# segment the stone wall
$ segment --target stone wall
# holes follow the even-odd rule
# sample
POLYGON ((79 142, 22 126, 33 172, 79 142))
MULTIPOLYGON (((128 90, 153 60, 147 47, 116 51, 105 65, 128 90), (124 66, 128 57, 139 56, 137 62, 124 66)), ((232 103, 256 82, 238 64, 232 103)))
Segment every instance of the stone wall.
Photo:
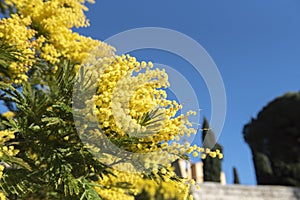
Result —
POLYGON ((221 185, 217 183, 209 183, 208 182, 200 184, 200 188, 198 191, 195 186, 192 189, 192 193, 194 197, 194 200, 300 200, 300 188, 295 187, 275 186, 256 186, 234 185, 221 185))

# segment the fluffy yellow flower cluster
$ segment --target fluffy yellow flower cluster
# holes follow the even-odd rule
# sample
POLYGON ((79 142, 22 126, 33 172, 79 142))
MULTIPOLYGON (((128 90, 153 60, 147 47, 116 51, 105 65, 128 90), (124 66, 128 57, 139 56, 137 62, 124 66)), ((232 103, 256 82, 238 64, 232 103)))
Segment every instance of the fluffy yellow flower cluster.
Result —
POLYGON ((117 171, 117 170, 113 170, 115 171, 113 172, 115 176, 109 174, 107 175, 103 175, 99 180, 97 183, 98 184, 102 186, 103 186, 103 188, 97 187, 95 187, 95 189, 100 196, 105 199, 117 199, 130 200, 134 200, 134 196, 131 195, 135 192, 135 189, 131 186, 134 185, 135 187, 137 182, 140 177, 139 175, 135 174, 120 172, 117 171), (121 183, 129 183, 133 185, 130 185, 123 185, 123 189, 122 187, 117 187, 118 183, 119 185, 121 183))
MULTIPOLYGON (((6 168, 2 165, 0 165, 0 178, 2 178, 4 168, 6 168)), ((0 194, 1 194, 1 193, 0 192, 0 194)), ((1 199, 1 198, 0 197, 0 199, 1 199)))
MULTIPOLYGON (((72 32, 72 27, 85 27, 89 25, 84 12, 88 10, 84 4, 86 0, 53 0, 49 1, 37 0, 6 0, 5 3, 15 5, 19 14, 26 17, 30 15, 32 22, 32 28, 38 31, 42 36, 39 36, 46 41, 41 47, 41 57, 53 64, 57 63, 60 57, 65 57, 77 63, 81 63, 85 60, 89 53, 100 45, 102 50, 103 51, 98 51, 98 56, 106 56, 113 52, 113 48, 97 40, 94 40, 89 37, 82 36, 77 33, 72 32)), ((90 0, 87 2, 94 3, 90 0)))
POLYGON ((0 192, 0 200, 7 200, 7 199, 4 193, 2 192, 0 192))
POLYGON ((8 119, 13 118, 15 115, 15 113, 11 111, 9 111, 2 113, 1 116, 8 119))
MULTIPOLYGON (((84 13, 88 8, 84 6, 85 0, 53 0, 49 1, 37 0, 5 0, 5 4, 16 8, 17 14, 12 14, 10 18, 0 20, 0 34, 3 42, 7 44, 17 46, 21 53, 26 55, 26 62, 11 63, 9 71, 10 78, 17 83, 27 80, 26 71, 32 66, 34 57, 40 58, 54 66, 63 58, 70 60, 76 64, 81 64, 88 56, 91 52, 98 57, 110 56, 114 54, 114 48, 100 41, 87 37, 82 36, 72 31, 72 27, 84 27, 89 25, 84 13)), ((58 67, 53 67, 54 72, 58 67)))
POLYGON ((15 137, 14 132, 12 131, 7 130, 4 130, 0 131, 0 144, 3 144, 11 139, 14 139, 15 137))
POLYGON ((193 199, 192 195, 189 195, 189 185, 182 182, 170 181, 167 182, 165 181, 158 183, 153 180, 147 180, 143 179, 139 182, 138 186, 140 190, 139 193, 141 193, 141 195, 146 194, 149 200, 163 199, 166 200, 178 199, 191 200, 193 199))
MULTIPOLYGON (((20 52, 16 52, 16 56, 19 60, 18 62, 14 62, 10 63, 9 69, 7 70, 8 74, 11 79, 15 80, 15 84, 27 80, 27 76, 25 74, 28 70, 27 66, 31 66, 34 62, 35 49, 37 45, 37 41, 31 42, 31 41, 36 33, 37 32, 31 29, 28 29, 28 27, 31 23, 31 19, 28 17, 21 17, 17 14, 13 14, 10 18, 5 18, 0 21, 0 40, 4 43, 8 44, 16 48, 20 52)), ((4 76, 1 73, 0 76, 4 76)))
POLYGON ((14 132, 12 131, 6 130, 2 130, 4 131, 0 131, 0 158, 5 154, 9 156, 15 156, 19 151, 20 150, 14 149, 14 146, 8 146, 4 144, 10 140, 15 138, 14 132))
MULTIPOLYGON (((134 58, 128 55, 116 56, 113 60, 105 59, 100 59, 97 65, 99 65, 100 73, 99 87, 94 98, 96 109, 96 114, 100 123, 101 128, 106 131, 107 135, 112 132, 116 133, 118 138, 127 135, 143 138, 139 142, 152 142, 153 146, 146 145, 149 151, 160 142, 174 139, 176 135, 186 133, 190 134, 195 132, 195 130, 187 127, 189 123, 186 116, 182 115, 175 117, 176 113, 182 107, 175 101, 167 100, 166 90, 161 90, 169 86, 168 77, 164 70, 156 69, 152 71, 153 63, 139 62, 134 58), (134 75, 135 71, 138 74, 134 75)), ((144 149, 140 146, 135 146, 139 149, 144 149)))
MULTIPOLYGON (((54 25, 63 26, 67 28, 86 26, 89 25, 83 12, 89 10, 84 4, 86 0, 53 0, 49 1, 39 0, 5 0, 6 5, 11 5, 16 7, 19 14, 26 16, 32 16, 33 21, 44 20, 49 22, 45 23, 51 25, 51 20, 54 25), (64 16, 64 18, 60 17, 64 16)), ((87 0, 88 3, 94 3, 94 0, 87 0)))
MULTIPOLYGON (((147 199, 151 200, 160 199, 188 199, 189 195, 189 185, 184 182, 186 180, 177 181, 171 180, 170 178, 166 178, 162 181, 159 177, 157 180, 149 179, 144 178, 142 174, 122 172, 114 170, 113 172, 115 176, 111 175, 105 175, 96 183, 102 186, 102 188, 96 186, 95 189, 99 195, 103 198, 108 199, 113 199, 134 200, 135 198, 133 195, 147 196, 147 199), (124 184, 129 183, 131 184, 124 184)), ((159 171, 165 171, 166 175, 169 171, 173 173, 172 177, 174 177, 174 173, 172 169, 167 169, 163 168, 159 171)))
MULTIPOLYGON (((135 58, 128 55, 124 55, 107 58, 99 59, 92 69, 87 66, 89 73, 87 82, 93 79, 97 84, 96 91, 91 99, 88 97, 86 103, 87 107, 78 112, 84 119, 75 123, 80 127, 79 133, 85 138, 93 138, 86 142, 90 145, 90 149, 97 154, 103 152, 103 147, 108 144, 94 145, 96 140, 105 140, 104 136, 95 137, 96 134, 102 135, 103 133, 120 148, 133 154, 121 155, 111 148, 109 155, 101 156, 102 161, 114 166, 117 163, 129 161, 135 160, 143 163, 142 169, 151 172, 158 170, 178 158, 178 155, 188 154, 192 153, 196 157, 201 153, 205 153, 205 150, 195 145, 191 147, 190 143, 181 144, 179 141, 183 136, 189 136, 196 133, 188 119, 190 115, 196 114, 191 111, 185 114, 178 114, 182 106, 175 101, 168 100, 165 88, 169 87, 168 76, 164 70, 154 69, 151 62, 146 63, 145 61, 139 62, 135 58), (89 121, 98 122, 102 131, 91 131, 92 127, 88 127, 89 121), (84 129, 88 130, 86 133, 84 129)), ((128 167, 121 166, 120 170, 128 171, 128 167)), ((137 171, 142 168, 139 165, 137 170, 134 166, 137 171)), ((79 89, 79 94, 82 90, 83 89, 79 89)))

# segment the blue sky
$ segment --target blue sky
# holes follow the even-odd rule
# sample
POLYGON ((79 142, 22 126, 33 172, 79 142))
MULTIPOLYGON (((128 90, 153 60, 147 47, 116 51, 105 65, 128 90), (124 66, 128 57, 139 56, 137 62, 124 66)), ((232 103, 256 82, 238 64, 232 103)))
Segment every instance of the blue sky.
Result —
MULTIPOLYGON (((148 1, 134 0, 127 1, 105 0, 96 0, 96 4, 90 6, 90 10, 87 15, 91 23, 90 27, 78 30, 81 34, 102 40, 128 29, 146 27, 162 27, 178 31, 187 35, 195 40, 205 48, 216 64, 223 78, 227 97, 227 112, 225 124, 219 142, 223 145, 225 157, 223 164, 223 169, 226 173, 227 183, 232 183, 232 167, 237 166, 242 184, 256 184, 255 175, 249 146, 243 141, 242 130, 244 125, 253 117, 270 101, 286 92, 299 90, 300 64, 300 2, 296 0, 254 0, 250 1, 230 0, 221 1, 209 0, 172 1, 168 0, 161 1, 157 0, 148 1)), ((201 77, 186 69, 190 69, 189 63, 175 55, 155 50, 142 50, 131 53, 140 60, 150 60, 176 68, 185 75, 197 92, 201 109, 200 115, 210 117, 210 100, 208 91, 201 77)))

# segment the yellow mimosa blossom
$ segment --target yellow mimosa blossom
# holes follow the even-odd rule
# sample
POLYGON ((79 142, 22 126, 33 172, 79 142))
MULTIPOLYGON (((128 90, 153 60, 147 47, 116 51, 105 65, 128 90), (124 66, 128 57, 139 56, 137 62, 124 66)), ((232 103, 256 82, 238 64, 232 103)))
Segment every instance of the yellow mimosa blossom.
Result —
MULTIPOLYGON (((103 134, 113 141, 119 140, 126 142, 116 144, 125 149, 125 150, 136 154, 132 154, 133 159, 144 163, 144 168, 150 171, 154 169, 153 173, 162 167, 177 159, 179 154, 193 153, 197 157, 200 147, 194 145, 193 147, 188 141, 185 145, 174 141, 168 144, 169 140, 175 140, 176 137, 189 136, 196 133, 188 119, 190 115, 194 115, 196 113, 191 111, 185 114, 177 114, 182 107, 180 104, 173 100, 168 100, 165 88, 169 87, 168 76, 164 70, 158 69, 153 69, 153 63, 144 61, 139 62, 133 57, 129 55, 123 55, 103 58, 97 61, 91 69, 90 65, 86 67, 89 79, 87 81, 93 80, 97 85, 95 93, 92 98, 86 101, 86 109, 79 113, 84 116, 84 120, 76 123, 82 129, 78 132, 84 133, 84 129, 91 130, 88 126, 90 120, 96 120, 102 130, 100 131, 90 132, 94 139, 95 134, 103 134), (90 114, 91 110, 94 114, 96 119, 90 114)), ((109 155, 101 156, 102 162, 112 164, 112 160, 118 160, 118 154, 109 155)), ((96 147, 92 145, 93 152, 96 147)), ((102 140, 102 135, 98 140, 102 140)), ((101 144, 97 149, 101 148, 101 144)), ((101 153, 101 150, 96 152, 101 153)), ((122 170, 122 168, 117 169, 122 170)))
MULTIPOLYGON (((144 137, 146 142, 152 141, 155 147, 159 142, 172 140, 180 132, 190 133, 195 131, 185 125, 188 121, 184 115, 175 117, 176 113, 181 107, 177 102, 166 99, 166 92, 161 89, 169 87, 168 77, 164 70, 151 69, 153 65, 150 61, 148 64, 144 61, 140 63, 133 57, 126 55, 118 56, 110 62, 105 61, 100 61, 96 67, 101 75, 99 79, 99 88, 94 98, 97 109, 96 113, 101 126, 104 128, 110 127, 107 132, 114 131, 121 137, 127 134, 131 136, 144 137), (147 124, 143 124, 141 120, 145 113, 156 113, 153 115, 154 119, 147 124), (138 72, 138 75, 133 76, 133 71, 138 72), (145 70, 145 72, 140 71, 145 70)), ((140 145, 138 148, 142 149, 140 145)))
MULTIPOLYGON (((134 200, 134 197, 129 194, 141 195, 146 192, 149 198, 153 200, 160 199, 174 199, 175 197, 179 199, 187 199, 189 195, 189 186, 184 180, 180 181, 168 180, 161 180, 145 179, 142 174, 134 173, 121 172, 116 170, 112 172, 117 176, 107 175, 103 176, 97 183, 104 188, 95 187, 95 189, 102 198, 111 199, 134 200), (131 185, 124 185, 124 188, 120 187, 108 187, 120 184, 126 182, 131 183, 131 185)), ((170 175, 170 172, 166 171, 166 169, 162 169, 165 173, 167 177, 172 178, 175 174, 170 175)))
MULTIPOLYGON (((5 4, 15 7, 17 13, 12 14, 10 18, 4 18, 0 20, 0 39, 3 43, 14 46, 20 51, 19 62, 12 62, 7 70, 9 77, 3 77, 8 81, 10 80, 15 83, 20 83, 28 79, 26 74, 34 63, 37 57, 55 66, 62 58, 70 60, 74 63, 81 64, 91 55, 98 57, 96 58, 114 55, 114 48, 100 41, 88 37, 82 36, 72 31, 72 28, 85 27, 89 25, 88 21, 84 15, 84 11, 88 11, 84 0, 53 0, 49 1, 37 0, 5 0, 5 4)), ((92 3, 94 1, 86 1, 92 3)))
POLYGON ((198 152, 194 152, 193 155, 194 157, 198 157, 199 153, 198 155, 198 152))
POLYGON ((2 165, 0 165, 0 180, 2 177, 4 168, 6 168, 2 165))
MULTIPOLYGON (((7 70, 10 79, 14 80, 15 83, 19 83, 27 80, 27 76, 24 74, 28 71, 28 67, 32 66, 34 62, 35 49, 35 45, 31 41, 36 33, 36 31, 28 28, 31 23, 30 17, 22 17, 17 14, 12 14, 10 18, 5 18, 0 20, 0 33, 2 33, 0 39, 2 42, 12 46, 16 48, 19 52, 15 55, 19 60, 19 62, 12 62, 7 70)), ((7 78, 9 77, 4 77, 7 78)))
POLYGON ((4 193, 0 192, 0 200, 7 200, 7 199, 4 193))
POLYGON ((0 144, 3 144, 11 139, 14 139, 15 137, 14 132, 12 131, 7 130, 4 130, 0 131, 0 144))
POLYGON ((9 118, 13 118, 15 115, 15 113, 10 111, 6 111, 8 112, 5 112, 1 114, 3 116, 1 117, 9 118))
POLYGON ((15 150, 14 146, 10 145, 6 145, 4 144, 10 140, 15 138, 14 132, 12 131, 7 130, 3 130, 1 131, 0 132, 0 157, 2 157, 4 153, 9 156, 14 156, 20 151, 16 149, 15 150))
POLYGON ((43 37, 44 41, 44 45, 40 46, 41 57, 53 64, 59 61, 58 58, 64 57, 71 60, 76 63, 82 63, 93 50, 94 55, 97 51, 98 57, 102 57, 113 54, 114 48, 104 43, 97 40, 93 40, 92 38, 82 36, 72 31, 72 28, 87 27, 89 23, 84 13, 88 9, 83 3, 88 2, 92 3, 95 1, 75 0, 53 0, 49 1, 37 0, 6 0, 6 3, 15 5, 19 14, 31 18, 32 22, 32 28, 38 31, 43 37))

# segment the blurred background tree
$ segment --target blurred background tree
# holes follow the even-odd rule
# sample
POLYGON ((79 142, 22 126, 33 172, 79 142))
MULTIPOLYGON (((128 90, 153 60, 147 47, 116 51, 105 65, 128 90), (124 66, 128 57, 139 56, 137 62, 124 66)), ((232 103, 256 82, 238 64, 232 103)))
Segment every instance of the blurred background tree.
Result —
POLYGON ((240 181, 237 169, 235 168, 237 167, 233 167, 233 171, 234 181, 233 180, 234 184, 240 184, 240 181))
MULTIPOLYGON (((216 182, 220 182, 220 176, 222 169, 222 160, 217 157, 212 156, 204 157, 202 159, 203 165, 204 181, 216 182)), ((219 144, 216 142, 216 138, 214 133, 210 127, 208 122, 206 118, 204 117, 202 128, 202 135, 203 147, 206 149, 212 149, 210 150, 215 151, 220 150, 218 151, 223 152, 223 147, 219 144)))
POLYGON ((249 123, 244 126, 243 132, 245 140, 251 148, 256 174, 257 183, 260 185, 277 185, 300 186, 300 158, 299 154, 300 150, 300 92, 296 92, 294 93, 288 93, 275 99, 272 101, 260 111, 256 119, 252 119, 249 123))

